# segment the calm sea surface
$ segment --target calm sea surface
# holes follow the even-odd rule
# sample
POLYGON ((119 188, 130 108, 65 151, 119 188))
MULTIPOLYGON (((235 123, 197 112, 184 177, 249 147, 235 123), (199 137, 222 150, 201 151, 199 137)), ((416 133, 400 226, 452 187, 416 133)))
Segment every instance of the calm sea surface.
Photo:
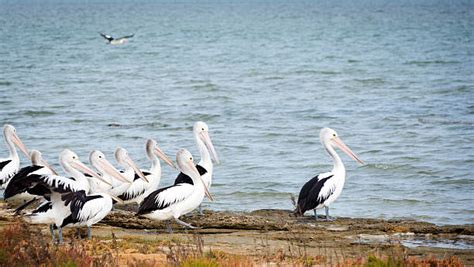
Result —
MULTIPOLYGON (((442 224, 474 223, 474 7, 472 1, 228 1, 158 1, 151 3, 136 1, 59 1, 0 1, 0 124, 12 123, 28 147, 41 150, 47 160, 58 166, 57 156, 64 147, 76 151, 85 162, 91 149, 100 149, 112 160, 115 147, 124 146, 143 169, 149 166, 144 153, 145 138, 154 137, 172 158, 179 148, 186 147, 199 158, 192 134, 192 124, 200 119, 208 123, 212 139, 223 164, 215 168, 212 191, 216 199, 214 203, 207 202, 205 207, 217 210, 249 210, 265 208, 293 208, 288 194, 297 194, 304 183, 318 173, 332 170, 331 162, 319 141, 319 129, 326 126, 336 129, 341 137, 367 164, 360 166, 343 154, 348 176, 342 196, 330 207, 334 216, 390 218, 412 218, 442 224), (118 36, 136 33, 128 44, 118 46, 107 45, 97 32, 118 36)), ((177 174, 165 167, 161 185, 171 184, 177 174)), ((1 143, 0 156, 6 156, 7 151, 1 143)))

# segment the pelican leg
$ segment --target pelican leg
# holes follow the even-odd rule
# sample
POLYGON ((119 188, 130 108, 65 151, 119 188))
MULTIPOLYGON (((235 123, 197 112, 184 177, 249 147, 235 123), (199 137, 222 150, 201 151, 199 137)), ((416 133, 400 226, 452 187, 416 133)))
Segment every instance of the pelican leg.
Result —
POLYGON ((88 226, 88 239, 90 240, 92 235, 91 232, 91 226, 88 226))
POLYGON ((333 217, 332 219, 329 215, 329 207, 326 206, 325 209, 326 217, 326 221, 333 221, 334 219, 333 217))
POLYGON ((201 203, 198 208, 198 214, 202 216, 203 215, 204 215, 202 208, 202 207, 201 203))
POLYGON ((51 236, 52 234, 52 239, 53 243, 57 241, 56 240, 54 230, 54 225, 52 224, 49 225, 51 236))
POLYGON ((173 232, 173 230, 169 221, 167 221, 166 225, 167 223, 167 232, 170 234, 174 233, 173 232))
POLYGON ((63 242, 62 229, 60 226, 58 229, 58 236, 59 242, 57 243, 62 244, 63 242))
POLYGON ((175 218, 175 221, 179 224, 185 227, 192 229, 196 229, 196 227, 191 225, 192 224, 187 223, 182 221, 177 218, 175 218))
POLYGON ((314 217, 317 222, 318 218, 316 207, 314 210, 313 208, 314 213, 314 217))

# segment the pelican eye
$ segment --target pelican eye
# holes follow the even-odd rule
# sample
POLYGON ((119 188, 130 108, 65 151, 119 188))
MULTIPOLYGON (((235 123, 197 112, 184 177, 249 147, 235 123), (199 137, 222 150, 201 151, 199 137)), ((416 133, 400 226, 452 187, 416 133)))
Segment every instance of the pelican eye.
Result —
POLYGON ((206 129, 202 128, 202 132, 203 131, 206 129))
POLYGON ((192 162, 193 158, 192 157, 189 158, 192 162))
POLYGON ((333 137, 336 137, 336 134, 333 134, 333 137))

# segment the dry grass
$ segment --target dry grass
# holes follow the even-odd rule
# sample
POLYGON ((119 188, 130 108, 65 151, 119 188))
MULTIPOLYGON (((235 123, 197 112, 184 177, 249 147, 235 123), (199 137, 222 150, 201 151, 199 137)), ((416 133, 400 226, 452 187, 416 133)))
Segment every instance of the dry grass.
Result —
POLYGON ((263 266, 271 265, 282 266, 356 266, 379 267, 404 266, 463 266, 462 261, 457 257, 437 258, 433 256, 419 257, 408 256, 406 251, 402 246, 365 256, 347 257, 334 251, 320 251, 318 255, 308 255, 306 239, 297 232, 289 232, 287 238, 287 246, 283 249, 275 249, 270 246, 264 235, 260 240, 255 240, 255 250, 259 250, 263 256, 236 255, 216 250, 206 249, 201 234, 190 234, 184 239, 173 239, 169 241, 156 240, 152 241, 146 241, 134 239, 124 239, 118 240, 113 233, 110 239, 104 240, 94 239, 90 241, 72 239, 63 245, 54 245, 49 236, 44 236, 37 227, 32 227, 21 221, 17 221, 0 232, 2 239, 0 246, 0 266, 154 266, 263 266))

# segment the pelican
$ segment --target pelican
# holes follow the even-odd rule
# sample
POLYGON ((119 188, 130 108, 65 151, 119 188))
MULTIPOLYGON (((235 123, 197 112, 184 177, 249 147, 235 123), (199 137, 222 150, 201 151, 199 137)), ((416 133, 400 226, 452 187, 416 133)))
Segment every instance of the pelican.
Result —
POLYGON ((0 159, 0 187, 4 188, 7 181, 17 173, 20 167, 20 160, 17 152, 15 146, 17 146, 24 155, 30 160, 30 157, 27 149, 21 140, 16 133, 16 129, 11 125, 5 124, 3 128, 3 133, 5 142, 7 146, 9 153, 9 157, 0 159))
POLYGON ((8 182, 4 192, 4 198, 10 200, 30 200, 21 205, 16 210, 17 214, 19 212, 37 200, 33 195, 41 194, 42 187, 40 186, 35 187, 31 188, 26 188, 23 181, 28 180, 27 176, 34 175, 57 175, 56 171, 44 160, 40 151, 36 150, 30 150, 30 156, 32 165, 21 168, 8 182), (23 193, 17 193, 21 191, 23 193))
POLYGON ((44 202, 36 209, 30 213, 25 215, 25 220, 33 224, 49 224, 53 240, 55 239, 54 230, 55 225, 58 229, 58 234, 59 242, 62 243, 62 230, 61 226, 64 220, 70 213, 69 208, 61 198, 62 194, 84 190, 90 191, 89 181, 85 174, 98 179, 102 180, 102 177, 83 164, 75 153, 67 148, 60 153, 60 163, 65 172, 73 176, 71 178, 55 175, 30 175, 17 181, 24 188, 41 188, 41 190, 33 192, 49 200, 44 202))
POLYGON ((334 147, 338 147, 350 157, 359 163, 364 164, 343 142, 335 131, 329 128, 323 128, 320 132, 320 141, 327 152, 333 159, 334 166, 331 172, 322 173, 309 180, 301 189, 298 199, 297 207, 295 213, 301 217, 307 210, 313 209, 315 218, 317 221, 317 209, 324 207, 326 215, 326 220, 330 221, 329 212, 329 205, 337 199, 341 193, 344 185, 346 172, 342 161, 336 152, 334 147))
MULTIPOLYGON (((61 227, 72 226, 78 227, 87 226, 88 230, 88 238, 91 239, 91 226, 100 221, 111 211, 115 200, 116 201, 123 204, 123 201, 113 195, 105 188, 91 179, 90 183, 91 189, 90 194, 83 190, 69 193, 63 195, 62 199, 68 207, 69 205, 70 213, 62 222, 61 227)), ((102 174, 102 177, 110 176, 115 179, 124 181, 124 185, 130 182, 126 178, 109 163, 102 152, 95 150, 90 153, 89 158, 90 163, 102 174)), ((125 154, 120 154, 120 159, 123 160, 127 158, 125 154)), ((133 174, 134 170, 131 166, 132 171, 127 171, 133 174)), ((123 153, 127 151, 122 151, 118 153, 123 153)), ((128 162, 128 158, 124 160, 128 162)))
POLYGON ((151 168, 147 171, 142 170, 142 172, 146 177, 149 182, 146 182, 137 175, 135 175, 134 179, 131 186, 123 193, 117 197, 124 201, 124 203, 131 203, 135 202, 139 205, 147 195, 154 191, 158 189, 160 183, 161 175, 161 169, 160 158, 167 164, 172 167, 175 168, 174 164, 168 157, 159 147, 156 141, 152 139, 148 139, 145 146, 147 158, 151 161, 151 168))
POLYGON ((127 191, 132 184, 136 177, 143 180, 144 182, 149 183, 147 178, 130 157, 126 149, 118 147, 115 152, 115 159, 121 166, 125 168, 123 171, 120 171, 123 177, 125 177, 128 181, 125 183, 117 183, 113 184, 113 188, 109 189, 107 192, 116 197, 122 194, 127 191))
MULTIPOLYGON (((193 127, 193 132, 194 138, 200 154, 201 158, 199 162, 196 167, 200 174, 208 189, 210 189, 212 182, 213 166, 212 159, 218 164, 220 163, 215 150, 212 142, 209 135, 209 129, 207 124, 201 121, 196 121, 193 127)), ((174 184, 176 185, 180 183, 188 183, 192 184, 193 180, 188 176, 181 172, 177 177, 174 184)), ((199 206, 199 213, 202 214, 201 206, 199 206)))
POLYGON ((190 212, 197 208, 203 200, 205 195, 212 201, 213 199, 206 185, 194 164, 192 155, 185 149, 180 149, 177 153, 176 158, 177 164, 180 171, 192 178, 193 184, 187 183, 181 183, 159 189, 153 192, 144 199, 139 208, 137 215, 141 215, 150 219, 157 220, 164 220, 173 219, 179 224, 185 227, 192 228, 196 228, 190 224, 183 222, 178 218, 182 215, 190 212))
MULTIPOLYGON (((105 156, 101 151, 95 150, 91 152, 89 156, 89 160, 91 164, 98 172, 102 174, 103 181, 99 180, 94 180, 93 184, 96 189, 94 192, 107 192, 113 190, 117 191, 119 187, 120 191, 114 193, 114 195, 119 194, 128 188, 131 184, 131 180, 134 175, 134 171, 139 171, 138 167, 134 163, 128 156, 126 152, 118 148, 115 153, 116 159, 118 158, 119 164, 126 166, 125 172, 121 173, 107 160, 105 156)), ((144 173, 140 175, 144 177, 144 173)))
POLYGON ((115 38, 109 35, 101 33, 98 33, 105 39, 106 39, 108 44, 116 45, 121 44, 127 43, 129 38, 135 37, 134 36, 134 34, 129 35, 118 38, 115 38))
POLYGON ((122 203, 121 200, 105 192, 88 194, 83 190, 65 194, 61 197, 65 205, 69 206, 70 211, 70 215, 64 219, 60 229, 67 226, 76 227, 87 226, 88 230, 88 239, 91 239, 91 226, 102 220, 106 216, 109 214, 113 207, 114 201, 122 203))

